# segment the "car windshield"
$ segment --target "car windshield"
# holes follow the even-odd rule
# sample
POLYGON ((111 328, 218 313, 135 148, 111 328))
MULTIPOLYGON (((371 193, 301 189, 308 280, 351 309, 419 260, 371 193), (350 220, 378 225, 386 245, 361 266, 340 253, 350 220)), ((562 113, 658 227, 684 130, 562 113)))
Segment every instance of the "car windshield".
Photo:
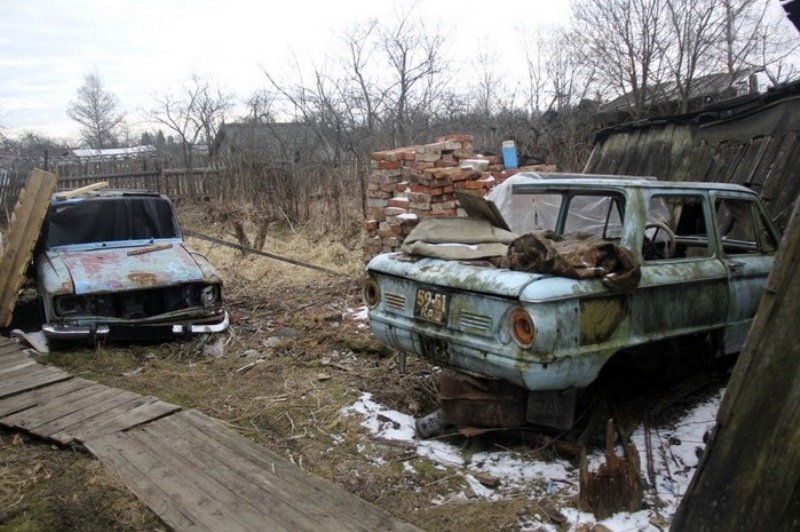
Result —
POLYGON ((180 234, 171 204, 163 198, 155 196, 137 197, 116 197, 94 198, 54 205, 50 208, 46 222, 47 248, 69 245, 127 241, 134 240, 149 240, 179 238, 180 234))

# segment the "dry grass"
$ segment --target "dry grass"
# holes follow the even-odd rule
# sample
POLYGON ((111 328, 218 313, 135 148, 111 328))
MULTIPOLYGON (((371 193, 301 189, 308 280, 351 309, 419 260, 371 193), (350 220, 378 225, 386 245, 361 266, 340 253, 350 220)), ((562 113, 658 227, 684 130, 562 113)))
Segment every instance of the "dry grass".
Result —
MULTIPOLYGON (((199 410, 214 417, 307 470, 341 486, 397 516, 427 530, 514 529, 522 518, 535 510, 525 498, 496 503, 473 500, 436 506, 430 500, 465 488, 462 475, 419 458, 406 444, 382 441, 367 433, 356 417, 342 417, 340 411, 367 390, 383 405, 416 416, 435 408, 435 379, 430 367, 415 358, 409 359, 406 376, 398 375, 394 354, 376 342, 368 331, 348 317, 349 311, 361 306, 360 281, 363 269, 360 234, 325 236, 318 227, 273 226, 263 250, 339 272, 331 275, 255 255, 243 256, 237 251, 194 238, 191 246, 208 257, 223 275, 232 323, 229 332, 215 337, 151 345, 109 345, 50 354, 42 362, 59 366, 76 375, 199 410), (218 341, 224 342, 224 357, 204 355, 205 348, 218 341)), ((8 508, 0 525, 13 530, 76 529, 156 530, 164 525, 88 455, 0 430, 0 507, 8 508), (54 521, 56 514, 68 517, 54 521)), ((197 212, 182 212, 184 227, 233 242, 231 229, 205 225, 197 212)))

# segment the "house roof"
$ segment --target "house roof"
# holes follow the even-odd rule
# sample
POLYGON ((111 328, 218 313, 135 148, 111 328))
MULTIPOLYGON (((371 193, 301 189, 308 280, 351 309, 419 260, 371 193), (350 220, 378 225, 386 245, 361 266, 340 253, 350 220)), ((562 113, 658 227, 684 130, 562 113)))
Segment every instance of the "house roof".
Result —
POLYGON ((238 154, 251 154, 272 159, 278 161, 296 161, 303 158, 320 158, 324 160, 329 160, 333 158, 333 151, 329 143, 320 133, 318 129, 309 124, 299 122, 277 123, 246 122, 223 124, 217 133, 212 148, 212 154, 218 153, 225 147, 238 154))
MULTIPOLYGON (((714 73, 694 79, 690 88, 689 100, 694 100, 701 97, 721 94, 735 86, 740 82, 747 80, 752 73, 749 69, 732 74, 728 73, 714 73)), ((676 81, 657 84, 649 89, 646 106, 650 107, 659 104, 679 101, 681 97, 676 81)), ((628 110, 634 106, 632 93, 627 93, 611 101, 600 106, 600 112, 611 112, 628 110)))
POLYGON ((151 145, 140 145, 125 148, 105 149, 75 149, 64 152, 63 156, 76 158, 99 159, 128 158, 156 153, 156 148, 151 145))

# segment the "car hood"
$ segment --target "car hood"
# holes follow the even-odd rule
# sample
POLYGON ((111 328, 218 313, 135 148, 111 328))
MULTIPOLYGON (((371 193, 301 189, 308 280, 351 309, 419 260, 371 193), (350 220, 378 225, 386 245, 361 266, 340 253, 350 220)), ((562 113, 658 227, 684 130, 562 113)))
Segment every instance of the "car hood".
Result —
POLYGON ((144 246, 83 251, 52 251, 47 253, 47 257, 56 272, 68 272, 76 294, 116 291, 134 290, 153 287, 168 286, 190 282, 210 281, 192 254, 180 243, 144 246))

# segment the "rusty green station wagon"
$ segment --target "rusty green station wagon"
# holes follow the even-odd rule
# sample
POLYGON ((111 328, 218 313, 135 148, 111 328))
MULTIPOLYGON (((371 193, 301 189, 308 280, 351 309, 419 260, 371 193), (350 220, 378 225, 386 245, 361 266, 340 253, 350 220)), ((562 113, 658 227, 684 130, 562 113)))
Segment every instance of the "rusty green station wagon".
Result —
POLYGON ((367 264, 364 295, 372 330, 380 341, 404 354, 416 355, 444 368, 439 387, 441 409, 435 414, 446 424, 482 427, 515 427, 529 424, 559 428, 573 426, 577 393, 592 384, 615 355, 642 360, 665 351, 693 347, 709 358, 738 352, 743 344, 774 261, 780 237, 756 192, 740 185, 660 181, 650 178, 569 174, 521 173, 500 184, 487 198, 459 196, 471 217, 422 221, 406 239, 400 252, 379 254, 367 264))

